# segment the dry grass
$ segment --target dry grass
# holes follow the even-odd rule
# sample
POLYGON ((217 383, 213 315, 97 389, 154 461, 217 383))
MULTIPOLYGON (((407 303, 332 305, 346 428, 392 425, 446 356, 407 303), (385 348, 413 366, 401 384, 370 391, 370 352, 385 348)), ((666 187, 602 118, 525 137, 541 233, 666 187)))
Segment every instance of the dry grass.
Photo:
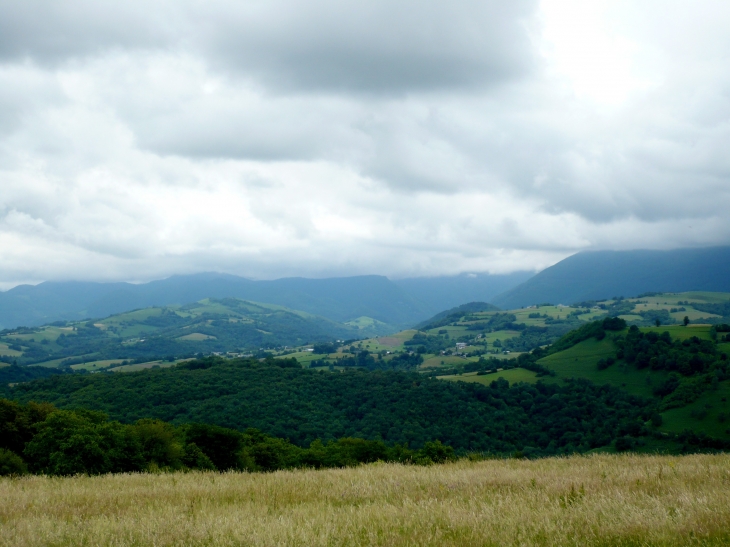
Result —
POLYGON ((61 479, 36 477, 0 481, 0 545, 19 547, 30 545, 262 545, 330 546, 335 545, 496 545, 593 545, 730 545, 730 455, 673 457, 631 455, 579 457, 525 461, 462 462, 427 468, 380 464, 340 470, 280 472, 269 474, 215 474, 211 473, 118 475, 61 479))

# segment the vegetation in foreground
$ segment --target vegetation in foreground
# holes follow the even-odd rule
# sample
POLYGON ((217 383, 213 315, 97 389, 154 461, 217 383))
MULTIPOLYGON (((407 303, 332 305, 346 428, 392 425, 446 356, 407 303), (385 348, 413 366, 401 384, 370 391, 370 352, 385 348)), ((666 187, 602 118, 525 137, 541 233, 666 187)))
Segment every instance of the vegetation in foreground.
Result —
POLYGON ((379 463, 347 469, 281 471, 267 474, 225 473, 126 474, 58 479, 37 476, 0 480, 0 546, 66 545, 177 545, 330 546, 335 545, 432 546, 610 546, 727 545, 730 541, 730 458, 726 455, 662 456, 596 455, 588 457, 552 458, 536 460, 459 461, 455 463, 424 467, 379 463))
POLYGON ((469 451, 508 454, 520 451, 531 456, 570 454, 608 446, 620 437, 630 437, 630 446, 652 435, 651 410, 644 401, 615 388, 578 381, 561 384, 515 384, 499 379, 487 385, 440 381, 414 373, 350 370, 338 374, 300 368, 295 360, 274 359, 266 360, 205 358, 171 368, 119 374, 63 375, 6 388, 6 397, 24 402, 47 401, 65 409, 87 409, 106 412, 111 418, 129 424, 149 417, 179 424, 206 423, 243 431, 253 427, 305 448, 318 439, 327 442, 346 436, 385 441, 388 445, 401 444, 417 449, 437 439, 461 452, 469 451))

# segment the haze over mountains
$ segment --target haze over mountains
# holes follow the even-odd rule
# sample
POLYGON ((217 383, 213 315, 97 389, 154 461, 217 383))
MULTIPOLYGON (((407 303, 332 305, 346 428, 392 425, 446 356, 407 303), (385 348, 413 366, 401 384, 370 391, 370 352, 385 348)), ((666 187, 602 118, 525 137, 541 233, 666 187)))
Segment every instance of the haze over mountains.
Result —
POLYGON ((208 273, 176 276, 143 284, 75 282, 47 282, 36 286, 22 285, 0 294, 0 328, 13 328, 20 325, 35 326, 59 320, 76 320, 90 317, 99 318, 138 308, 184 304, 207 298, 235 298, 280 305, 318 315, 334 321, 345 322, 364 316, 398 327, 410 327, 444 310, 471 302, 489 302, 503 309, 513 309, 541 303, 568 304, 617 296, 634 296, 644 292, 730 291, 730 246, 694 249, 581 252, 533 275, 529 272, 517 272, 505 275, 465 274, 454 276, 392 280, 378 275, 319 279, 296 278, 256 281, 228 274, 208 273))
POLYGON ((604 299, 616 296, 635 296, 645 292, 730 291, 730 247, 719 247, 671 250, 667 251, 646 250, 583 252, 574 255, 542 271, 525 282, 495 297, 491 302, 504 309, 512 309, 544 302, 570 304, 588 300, 604 299))
POLYGON ((399 327, 410 326, 448 308, 473 300, 489 300, 505 289, 513 287, 531 275, 526 271, 507 275, 465 275, 450 277, 401 279, 395 282, 378 275, 322 279, 286 278, 268 281, 255 281, 232 275, 213 273, 174 276, 166 279, 143 284, 75 282, 46 282, 36 286, 22 285, 0 294, 0 327, 35 326, 59 320, 76 320, 89 317, 98 318, 138 308, 185 304, 203 299, 232 297, 258 302, 276 304, 322 316, 334 321, 343 322, 365 316, 399 327))

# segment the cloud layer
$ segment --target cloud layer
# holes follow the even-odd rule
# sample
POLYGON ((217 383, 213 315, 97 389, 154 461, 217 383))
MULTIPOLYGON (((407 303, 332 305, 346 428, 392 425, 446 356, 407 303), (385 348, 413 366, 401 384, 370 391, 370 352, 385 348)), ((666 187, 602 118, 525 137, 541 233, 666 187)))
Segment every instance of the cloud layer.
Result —
POLYGON ((174 273, 219 270, 255 277, 342 275, 376 273, 397 276, 542 268, 578 250, 597 248, 664 248, 728 243, 730 225, 730 74, 728 70, 730 8, 718 0, 693 3, 542 1, 387 2, 299 1, 190 2, 0 2, 0 286, 47 279, 145 280, 174 273))

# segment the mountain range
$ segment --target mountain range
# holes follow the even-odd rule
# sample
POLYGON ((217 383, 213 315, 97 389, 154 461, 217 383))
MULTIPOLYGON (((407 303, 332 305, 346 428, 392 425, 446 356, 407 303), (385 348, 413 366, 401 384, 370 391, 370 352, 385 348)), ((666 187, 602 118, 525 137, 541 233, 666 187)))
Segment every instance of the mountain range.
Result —
POLYGON ((730 246, 661 251, 653 250, 609 251, 582 252, 567 258, 540 272, 526 281, 502 293, 489 301, 503 309, 513 309, 542 303, 569 304, 592 300, 608 299, 617 296, 634 296, 647 292, 730 291, 730 246))
POLYGON ((284 306, 341 322, 367 317, 398 327, 410 326, 442 310, 473 300, 489 300, 499 293, 520 283, 532 275, 529 271, 504 275, 475 274, 445 277, 403 279, 396 281, 377 275, 319 279, 291 278, 258 281, 221 273, 206 273, 176 276, 143 284, 80 282, 45 282, 35 286, 21 285, 0 294, 0 328, 31 327, 61 320, 78 320, 88 318, 101 318, 135 309, 156 306, 182 305, 208 298, 235 298, 284 306))
POLYGON ((176 276, 143 284, 78 282, 46 282, 35 286, 22 285, 0 293, 0 328, 31 327, 55 321, 105 317, 134 309, 156 306, 182 305, 208 298, 235 298, 284 306, 343 323, 366 316, 396 328, 413 326, 444 310, 472 302, 488 302, 504 309, 514 309, 542 303, 565 304, 623 296, 635 296, 645 292, 730 291, 730 247, 719 247, 662 251, 648 250, 580 252, 536 274, 522 271, 504 275, 477 274, 392 280, 376 275, 320 279, 286 278, 271 280, 256 280, 220 273, 206 273, 176 276))

